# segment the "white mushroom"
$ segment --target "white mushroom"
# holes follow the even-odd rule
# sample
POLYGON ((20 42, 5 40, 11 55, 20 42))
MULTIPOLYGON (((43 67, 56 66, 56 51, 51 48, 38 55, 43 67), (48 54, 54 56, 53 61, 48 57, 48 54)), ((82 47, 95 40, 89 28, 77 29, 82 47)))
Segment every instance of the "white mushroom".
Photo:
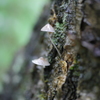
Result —
POLYGON ((53 28, 49 23, 45 25, 41 30, 41 31, 50 32, 55 32, 54 28, 53 28))
POLYGON ((54 28, 49 24, 47 24, 40 30, 46 32, 47 32, 49 36, 49 38, 51 42, 57 51, 60 57, 61 57, 61 55, 55 44, 53 42, 49 34, 49 32, 55 32, 54 28))
POLYGON ((44 69, 46 67, 44 66, 49 66, 50 64, 46 58, 41 57, 39 58, 31 61, 34 62, 32 63, 43 66, 44 69))

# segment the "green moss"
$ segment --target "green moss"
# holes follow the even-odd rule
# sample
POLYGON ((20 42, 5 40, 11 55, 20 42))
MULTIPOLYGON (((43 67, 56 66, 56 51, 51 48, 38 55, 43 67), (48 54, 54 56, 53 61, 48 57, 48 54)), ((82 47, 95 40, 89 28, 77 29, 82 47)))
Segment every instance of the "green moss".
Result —
POLYGON ((64 30, 63 29, 63 27, 64 25, 57 22, 56 22, 55 26, 56 24, 56 29, 64 30))
POLYGON ((61 23, 56 22, 55 26, 56 24, 56 29, 54 30, 58 31, 63 32, 66 30, 64 30, 65 28, 65 22, 61 23))
POLYGON ((76 56, 76 60, 74 60, 73 64, 74 65, 69 68, 69 69, 74 71, 73 74, 75 76, 80 76, 80 73, 78 69, 79 69, 79 65, 77 57, 76 56))
POLYGON ((56 22, 55 26, 56 25, 55 29, 55 33, 53 34, 53 38, 52 38, 55 45, 57 46, 58 44, 62 45, 64 43, 65 39, 65 25, 63 23, 61 24, 57 22, 56 22))
POLYGON ((46 95, 45 94, 41 94, 37 97, 39 97, 39 100, 46 100, 46 95))
MULTIPOLYGON (((59 15, 60 18, 61 16, 62 22, 63 23, 59 22, 59 19, 58 22, 55 23, 55 31, 52 35, 52 40, 53 42, 56 46, 59 51, 63 50, 62 49, 63 44, 64 45, 66 38, 66 31, 67 27, 66 20, 67 14, 62 11, 64 10, 63 9, 66 9, 62 7, 65 7, 65 3, 63 3, 61 7, 60 8, 60 9, 62 9, 62 10, 60 10, 59 10, 59 7, 58 9, 59 13, 58 11, 59 15)), ((52 52, 50 52, 49 55, 48 59, 51 64, 53 61, 52 59, 54 59, 54 55, 53 57, 52 52)))
POLYGON ((78 69, 79 65, 78 67, 78 64, 75 64, 68 69, 73 70, 78 69))
POLYGON ((43 82, 47 83, 49 80, 47 79, 43 82))
POLYGON ((72 66, 68 69, 73 70, 74 70, 75 66, 72 66))
POLYGON ((66 23, 66 17, 69 15, 65 13, 64 12, 63 23, 66 23))

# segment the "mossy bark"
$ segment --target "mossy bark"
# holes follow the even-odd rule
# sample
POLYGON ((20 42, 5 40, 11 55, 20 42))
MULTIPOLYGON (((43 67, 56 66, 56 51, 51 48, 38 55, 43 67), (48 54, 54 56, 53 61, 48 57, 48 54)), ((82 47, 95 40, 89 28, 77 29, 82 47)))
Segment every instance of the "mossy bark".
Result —
MULTIPOLYGON (((22 64, 19 66, 22 66, 21 70, 17 74, 12 71, 14 70, 9 71, 9 76, 11 79, 13 78, 11 73, 13 73, 13 77, 15 75, 20 75, 22 80, 15 84, 11 80, 10 83, 5 85, 5 87, 3 93, 1 94, 2 100, 17 100, 21 99, 30 100, 99 100, 100 96, 100 89, 99 91, 100 85, 99 86, 100 80, 99 81, 100 74, 99 68, 100 64, 100 32, 99 34, 100 26, 99 28, 100 22, 100 15, 99 13, 100 9, 99 4, 100 6, 100 1, 98 0, 54 0, 56 1, 51 1, 52 3, 50 9, 51 7, 51 15, 52 16, 48 17, 49 13, 48 13, 48 9, 46 13, 43 13, 43 17, 41 17, 42 21, 40 19, 39 21, 34 30, 35 30, 29 43, 26 47, 24 52, 25 52, 22 57, 24 59, 22 64), (55 31, 55 32, 51 34, 51 37, 54 43, 59 51, 61 55, 60 57, 56 50, 48 39, 47 34, 43 33, 39 35, 41 27, 47 22, 43 23, 42 24, 43 18, 46 22, 45 18, 48 18, 48 22, 54 27, 55 31), (47 67, 43 69, 43 68, 35 65, 33 66, 31 62, 33 56, 45 56, 45 52, 47 54, 48 60, 50 64, 51 65, 47 67), (24 97, 22 92, 25 92, 24 97), (37 41, 33 44, 33 43, 34 41, 37 41), (7 88, 8 86, 9 85, 9 89, 7 88), (10 94, 15 93, 12 95, 10 94), (44 15, 47 14, 46 16, 44 15)), ((12 64, 12 68, 15 64, 16 63, 12 64)))
POLYGON ((86 99, 93 100, 99 100, 99 93, 100 95, 99 86, 99 80, 98 80, 100 76, 99 72, 100 60, 100 47, 99 22, 99 15, 100 17, 99 10, 99 4, 100 4, 99 0, 55 0, 52 6, 52 11, 55 12, 51 14, 52 17, 56 16, 56 20, 55 21, 49 20, 52 26, 53 25, 55 29, 55 33, 52 34, 52 40, 53 38, 55 44, 59 50, 61 54, 60 58, 56 51, 56 54, 54 55, 55 52, 51 53, 55 50, 54 46, 49 53, 48 58, 48 59, 50 63, 50 68, 45 68, 45 79, 49 79, 46 83, 47 87, 48 87, 46 91, 48 93, 46 99, 47 100, 88 100, 86 99))

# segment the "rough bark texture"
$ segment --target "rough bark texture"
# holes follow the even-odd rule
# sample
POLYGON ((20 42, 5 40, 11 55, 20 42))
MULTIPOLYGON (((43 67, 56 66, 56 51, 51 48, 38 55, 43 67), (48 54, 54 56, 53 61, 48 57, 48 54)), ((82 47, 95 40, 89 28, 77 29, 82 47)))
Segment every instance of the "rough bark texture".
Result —
MULTIPOLYGON (((29 44, 26 47, 24 52, 26 52, 20 57, 16 57, 11 69, 15 66, 17 62, 16 62, 18 58, 24 59, 20 65, 18 66, 22 66, 19 72, 15 73, 14 70, 10 70, 9 75, 10 79, 10 83, 6 83, 4 86, 4 90, 2 94, 0 96, 2 100, 57 100, 99 100, 100 96, 100 89, 99 91, 100 85, 100 79, 99 81, 100 75, 99 67, 100 65, 100 25, 100 13, 99 15, 100 9, 100 1, 98 0, 54 0, 56 1, 52 1, 51 11, 51 15, 48 19, 48 22, 54 27, 55 31, 55 32, 51 34, 51 37, 54 43, 58 49, 61 55, 60 57, 56 50, 51 43, 46 34, 39 35, 40 31, 41 28, 44 23, 40 20, 39 21, 35 28, 34 34, 33 34, 29 44), (36 56, 45 56, 47 53, 48 60, 50 64, 51 65, 43 69, 42 67, 34 65, 34 67, 31 62, 33 55, 33 59, 36 56), (15 78, 20 76, 20 80, 17 84, 15 80, 14 82, 14 76, 16 76, 15 78), (35 42, 36 41, 33 46, 33 41, 35 42), (22 93, 24 93, 24 97, 23 95, 22 93)), ((42 20, 48 17, 48 11, 47 9, 46 16, 44 12, 44 15, 42 15, 46 17, 41 17, 42 20)))

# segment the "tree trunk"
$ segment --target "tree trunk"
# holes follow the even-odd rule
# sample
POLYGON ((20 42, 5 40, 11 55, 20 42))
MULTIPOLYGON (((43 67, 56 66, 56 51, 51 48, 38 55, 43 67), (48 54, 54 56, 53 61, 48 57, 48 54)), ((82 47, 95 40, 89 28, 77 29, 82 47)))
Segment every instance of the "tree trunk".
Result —
POLYGON ((100 28, 99 26, 100 22, 99 17, 100 19, 100 15, 99 13, 100 9, 99 4, 100 6, 100 1, 98 0, 54 0, 56 1, 52 1, 51 12, 51 16, 48 18, 48 9, 44 11, 43 15, 37 24, 35 28, 29 43, 26 47, 23 54, 22 53, 23 51, 15 58, 15 62, 13 63, 11 68, 9 72, 10 81, 9 82, 4 84, 4 90, 2 94, 0 96, 2 100, 57 100, 99 100, 100 96, 100 89, 99 91, 100 85, 99 86, 100 80, 99 81, 100 74, 99 68, 100 64, 100 36, 99 32, 100 28), (55 31, 54 33, 51 33, 51 38, 54 44, 55 44, 61 55, 60 57, 55 47, 53 46, 48 38, 46 32, 41 35, 38 33, 40 33, 41 26, 46 24, 41 21, 46 21, 45 18, 47 18, 49 23, 54 27, 55 31), (50 66, 44 68, 39 66, 33 65, 31 62, 32 58, 43 56, 46 56, 46 53, 50 66), (16 70, 14 73, 14 69, 17 62, 19 58, 23 59, 19 66, 20 66, 20 71, 16 72, 16 70), (19 81, 17 80, 15 79, 19 79, 19 81))

